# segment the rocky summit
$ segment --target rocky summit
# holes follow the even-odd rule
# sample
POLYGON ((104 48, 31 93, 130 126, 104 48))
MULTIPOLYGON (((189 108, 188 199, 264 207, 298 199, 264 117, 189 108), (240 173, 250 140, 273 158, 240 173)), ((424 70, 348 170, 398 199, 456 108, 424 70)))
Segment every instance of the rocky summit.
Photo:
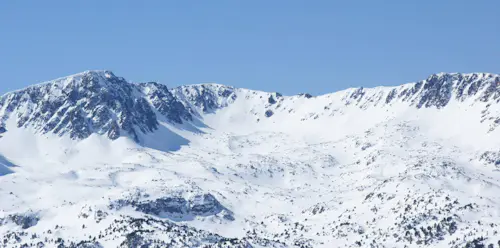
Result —
POLYGON ((157 82, 133 83, 108 71, 87 71, 5 94, 0 101, 0 247, 427 247, 500 247, 500 75, 484 73, 438 73, 420 81, 392 87, 354 88, 318 96, 305 93, 291 96, 214 84, 189 85, 171 88, 157 82))

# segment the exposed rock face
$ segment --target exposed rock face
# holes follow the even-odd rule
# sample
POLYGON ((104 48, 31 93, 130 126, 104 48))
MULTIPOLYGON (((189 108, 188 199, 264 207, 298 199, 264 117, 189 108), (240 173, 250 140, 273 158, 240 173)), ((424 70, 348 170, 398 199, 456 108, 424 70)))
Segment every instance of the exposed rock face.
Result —
POLYGON ((176 214, 180 215, 189 214, 189 208, 188 201, 183 198, 179 197, 165 197, 167 198, 162 198, 152 201, 137 203, 136 206, 136 210, 147 214, 151 214, 159 216, 163 214, 176 214))
POLYGON ((268 102, 270 104, 275 104, 277 102, 272 95, 270 97, 269 95, 268 102))
POLYGON ((0 219, 0 225, 4 225, 10 222, 11 222, 19 226, 23 229, 27 229, 36 225, 40 219, 36 214, 32 213, 27 213, 23 214, 18 214, 8 215, 6 218, 0 219))
POLYGON ((195 108, 200 109, 204 113, 209 113, 221 108, 225 107, 236 100, 237 96, 234 88, 232 87, 216 84, 209 84, 203 85, 195 85, 181 86, 172 90, 178 99, 186 105, 191 105, 195 108))
POLYGON ((178 196, 169 196, 152 200, 122 200, 111 205, 111 208, 119 209, 125 206, 131 206, 135 208, 135 210, 143 213, 175 220, 184 220, 191 219, 197 216, 201 217, 214 216, 222 213, 224 219, 232 221, 234 218, 231 211, 227 210, 212 194, 203 194, 201 195, 197 195, 189 199, 178 196))
POLYGON ((481 101, 485 102, 491 99, 497 101, 500 97, 500 75, 480 73, 469 74, 451 73, 441 73, 439 74, 434 74, 425 80, 417 82, 410 88, 405 88, 401 90, 397 88, 392 90, 386 99, 386 103, 390 103, 395 99, 400 99, 404 101, 409 101, 414 104, 419 108, 425 107, 426 108, 433 107, 440 108, 444 107, 453 99, 463 101, 478 94, 481 101))
POLYGON ((149 83, 137 85, 132 84, 108 71, 90 71, 48 82, 4 95, 0 99, 0 117, 4 121, 10 118, 14 118, 18 127, 30 127, 41 133, 53 133, 62 136, 66 134, 73 139, 84 139, 94 133, 99 134, 105 134, 111 139, 116 139, 121 136, 126 135, 138 140, 138 132, 149 133, 155 131, 158 127, 158 121, 155 111, 165 116, 167 120, 177 123, 181 123, 185 120, 191 120, 190 114, 172 95, 165 86, 154 83, 149 83))
POLYGON ((183 123, 184 120, 192 121, 192 117, 188 110, 185 108, 183 104, 176 99, 165 85, 154 82, 148 83, 139 84, 147 98, 158 112, 165 116, 169 120, 179 124, 183 123))

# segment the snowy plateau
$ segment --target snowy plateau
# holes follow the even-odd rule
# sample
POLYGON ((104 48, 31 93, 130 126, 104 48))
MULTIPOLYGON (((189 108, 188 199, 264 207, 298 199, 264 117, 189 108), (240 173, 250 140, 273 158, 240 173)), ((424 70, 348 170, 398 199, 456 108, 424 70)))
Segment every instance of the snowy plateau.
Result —
POLYGON ((484 73, 438 73, 418 82, 392 87, 354 88, 319 96, 304 94, 290 96, 213 84, 190 85, 170 88, 158 83, 132 83, 107 71, 88 71, 5 94, 0 99, 0 247, 269 247, 500 247, 500 75, 484 73))

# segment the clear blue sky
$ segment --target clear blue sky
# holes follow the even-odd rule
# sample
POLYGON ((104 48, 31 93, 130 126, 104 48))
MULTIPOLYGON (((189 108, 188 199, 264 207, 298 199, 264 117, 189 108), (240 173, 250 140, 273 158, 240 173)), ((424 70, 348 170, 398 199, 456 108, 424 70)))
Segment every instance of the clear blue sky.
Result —
POLYGON ((131 1, 91 0, 85 1, 0 1, 0 94, 32 84, 91 69, 108 69, 132 81, 158 81, 169 86, 207 82, 215 82, 240 87, 293 94, 304 92, 319 94, 356 86, 396 85, 426 78, 429 74, 439 72, 500 72, 500 0, 472 1, 468 0, 374 1, 295 0, 199 1, 131 1))

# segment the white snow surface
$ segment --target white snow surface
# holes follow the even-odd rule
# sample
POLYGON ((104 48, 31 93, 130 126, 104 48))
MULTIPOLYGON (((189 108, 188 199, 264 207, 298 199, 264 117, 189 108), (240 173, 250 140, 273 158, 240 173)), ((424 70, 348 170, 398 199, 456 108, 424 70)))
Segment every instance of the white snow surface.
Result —
MULTIPOLYGON (((160 119, 160 128, 155 132, 142 135, 139 143, 126 136, 113 140, 96 133, 81 141, 49 133, 43 134, 28 127, 17 128, 14 116, 4 122, 7 131, 0 136, 0 232, 0 247, 35 246, 41 242, 47 247, 57 247, 63 239, 65 246, 88 240, 98 247, 127 247, 127 234, 139 229, 128 223, 119 231, 119 221, 128 218, 145 218, 190 228, 201 236, 185 235, 197 240, 184 243, 179 235, 149 223, 142 228, 155 231, 144 237, 165 242, 180 241, 171 247, 207 247, 214 245, 206 235, 244 240, 243 244, 225 243, 223 247, 460 247, 473 244, 498 245, 500 233, 500 131, 495 125, 499 117, 500 105, 496 99, 480 100, 486 87, 469 97, 459 97, 457 87, 453 86, 450 101, 443 107, 416 107, 421 96, 419 92, 386 103, 387 96, 394 90, 399 93, 414 87, 416 82, 395 87, 380 87, 368 89, 350 89, 325 95, 308 97, 304 95, 290 96, 213 84, 182 86, 171 90, 174 96, 193 112, 194 120, 179 124, 160 119), (188 200, 193 206, 204 202, 200 195, 211 194, 225 208, 218 213, 174 215, 167 211, 157 215, 140 211, 132 204, 119 208, 110 207, 116 202, 125 199, 145 202, 167 197, 177 197, 188 200), (201 107, 195 100, 204 90, 214 94, 214 108, 201 107), (12 220, 13 215, 36 216, 37 223, 26 228, 12 220), (357 93, 363 93, 362 97, 351 97, 357 93)), ((57 97, 58 89, 71 80, 64 78, 52 81, 54 90, 45 97, 57 97)), ((495 74, 462 74, 480 80, 497 80, 495 74)))

